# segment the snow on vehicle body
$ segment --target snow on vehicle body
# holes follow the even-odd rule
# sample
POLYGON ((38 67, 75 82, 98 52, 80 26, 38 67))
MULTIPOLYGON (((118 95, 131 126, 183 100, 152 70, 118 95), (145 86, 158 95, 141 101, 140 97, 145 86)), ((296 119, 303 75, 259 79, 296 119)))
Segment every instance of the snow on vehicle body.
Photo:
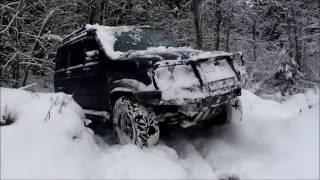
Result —
POLYGON ((105 111, 111 115, 107 116, 112 118, 121 143, 134 143, 140 146, 148 146, 156 143, 159 136, 159 123, 188 127, 196 124, 200 121, 208 120, 218 124, 229 122, 234 109, 238 109, 238 114, 241 113, 240 102, 236 99, 241 93, 241 82, 242 72, 235 61, 236 57, 242 61, 242 55, 237 53, 215 52, 206 52, 184 47, 176 47, 172 39, 159 30, 148 27, 109 27, 94 25, 88 25, 85 29, 67 37, 63 45, 58 51, 56 60, 57 64, 55 76, 55 91, 63 91, 74 95, 75 100, 84 108, 96 111, 105 111))

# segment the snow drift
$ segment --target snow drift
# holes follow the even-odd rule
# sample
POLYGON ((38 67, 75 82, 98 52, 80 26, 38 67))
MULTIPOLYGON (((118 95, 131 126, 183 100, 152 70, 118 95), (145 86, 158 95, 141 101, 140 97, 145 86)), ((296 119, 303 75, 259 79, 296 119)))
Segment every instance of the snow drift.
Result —
POLYGON ((309 91, 305 94, 295 95, 282 104, 272 101, 262 99, 247 91, 243 91, 241 99, 243 104, 244 116, 242 122, 221 127, 217 127, 207 131, 178 132, 171 138, 163 138, 157 146, 146 149, 140 149, 133 145, 109 145, 100 138, 95 136, 92 131, 84 126, 85 119, 81 108, 73 100, 71 96, 62 93, 54 94, 46 94, 32 93, 20 90, 1 88, 1 124, 10 119, 15 122, 6 126, 1 126, 1 178, 86 178, 160 178, 215 178, 233 175, 247 179, 267 178, 271 179, 278 178, 308 178, 319 179, 319 91, 309 91))

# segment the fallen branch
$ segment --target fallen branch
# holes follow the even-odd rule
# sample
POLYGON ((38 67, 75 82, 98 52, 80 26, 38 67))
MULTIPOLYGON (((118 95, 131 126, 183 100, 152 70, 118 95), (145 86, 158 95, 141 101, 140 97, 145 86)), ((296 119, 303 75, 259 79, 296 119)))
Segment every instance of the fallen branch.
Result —
POLYGON ((13 61, 17 54, 18 53, 14 53, 12 56, 6 63, 3 67, 3 70, 5 70, 7 66, 12 62, 10 61, 13 61))
MULTIPOLYGON (((56 105, 57 100, 58 102, 58 97, 56 97, 56 98, 52 104, 50 106, 47 114, 44 120, 45 121, 49 120, 51 115, 50 116, 51 112, 51 108, 52 109, 54 105, 56 105)), ((53 100, 52 98, 51 101, 53 100)))
POLYGON ((37 83, 33 83, 19 88, 18 89, 24 90, 32 87, 37 85, 37 83))
POLYGON ((49 40, 51 39, 55 40, 59 42, 62 42, 63 40, 63 38, 57 35, 53 34, 45 34, 40 38, 45 38, 49 40))

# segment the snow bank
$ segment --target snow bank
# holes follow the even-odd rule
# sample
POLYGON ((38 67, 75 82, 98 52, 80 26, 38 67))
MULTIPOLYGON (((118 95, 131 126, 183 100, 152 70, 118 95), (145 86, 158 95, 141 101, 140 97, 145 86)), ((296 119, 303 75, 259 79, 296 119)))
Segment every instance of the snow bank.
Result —
POLYGON ((1 88, 0 91, 1 109, 0 124, 4 124, 9 123, 11 122, 6 122, 11 119, 13 120, 16 119, 19 111, 22 105, 26 102, 37 96, 37 95, 26 91, 22 91, 13 89, 1 88))
POLYGON ((258 97, 252 93, 248 91, 243 90, 242 93, 241 99, 243 107, 244 116, 243 119, 246 119, 250 121, 267 121, 283 119, 293 118, 295 116, 289 110, 282 107, 283 105, 277 102, 270 100, 265 100, 258 97))
POLYGON ((90 164, 95 158, 97 149, 91 131, 83 126, 84 115, 80 107, 73 100, 71 96, 60 93, 56 94, 34 94, 24 91, 1 88, 1 110, 6 107, 13 112, 15 121, 12 125, 1 127, 1 178, 26 178, 30 179, 37 178, 62 178, 85 177, 91 177, 90 168, 94 168, 95 165, 90 164))
POLYGON ((297 115, 305 111, 318 105, 319 105, 319 89, 309 89, 303 94, 296 94, 290 97, 283 103, 283 107, 289 111, 297 115))
POLYGON ((283 104, 262 99, 247 91, 243 91, 242 96, 244 111, 244 118, 242 122, 222 127, 213 128, 209 131, 199 130, 177 132, 171 138, 163 138, 157 146, 142 150, 133 145, 109 145, 94 136, 92 132, 83 125, 84 117, 81 108, 74 102, 70 96, 63 94, 34 94, 24 91, 1 88, 1 110, 7 106, 9 112, 15 114, 15 123, 8 126, 1 126, 1 178, 46 178, 94 179, 101 178, 119 178, 124 179, 133 178, 137 179, 150 178, 192 179, 207 178, 213 179, 218 177, 235 176, 246 179, 277 179, 281 178, 292 179, 319 179, 319 94, 309 92, 304 95, 295 95, 283 104), (309 110, 308 103, 313 105, 309 110))
MULTIPOLYGON (((311 109, 306 109, 300 114, 292 110, 297 109, 301 104, 294 104, 287 102, 283 104, 261 99, 248 92, 245 91, 242 97, 244 109, 244 121, 240 124, 227 126, 223 128, 215 130, 215 135, 209 139, 202 140, 205 145, 205 154, 204 159, 209 162, 212 162, 217 171, 221 174, 234 173, 246 179, 319 179, 319 103, 311 109)), ((319 102, 319 96, 314 95, 313 99, 319 102)), ((296 99, 293 96, 291 100, 296 99)))

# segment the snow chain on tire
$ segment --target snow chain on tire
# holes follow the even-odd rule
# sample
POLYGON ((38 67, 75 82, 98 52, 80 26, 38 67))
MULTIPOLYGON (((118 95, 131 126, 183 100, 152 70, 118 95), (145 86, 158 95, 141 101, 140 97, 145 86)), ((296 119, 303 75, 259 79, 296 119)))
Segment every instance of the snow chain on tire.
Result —
POLYGON ((159 138, 159 129, 158 122, 154 120, 153 114, 149 112, 142 106, 137 103, 131 99, 127 97, 120 97, 115 103, 113 109, 113 120, 115 129, 121 144, 133 143, 140 147, 148 147, 157 143, 159 138), (130 121, 132 129, 132 137, 129 137, 121 128, 121 124, 123 120, 122 116, 126 116, 128 122, 130 121))

